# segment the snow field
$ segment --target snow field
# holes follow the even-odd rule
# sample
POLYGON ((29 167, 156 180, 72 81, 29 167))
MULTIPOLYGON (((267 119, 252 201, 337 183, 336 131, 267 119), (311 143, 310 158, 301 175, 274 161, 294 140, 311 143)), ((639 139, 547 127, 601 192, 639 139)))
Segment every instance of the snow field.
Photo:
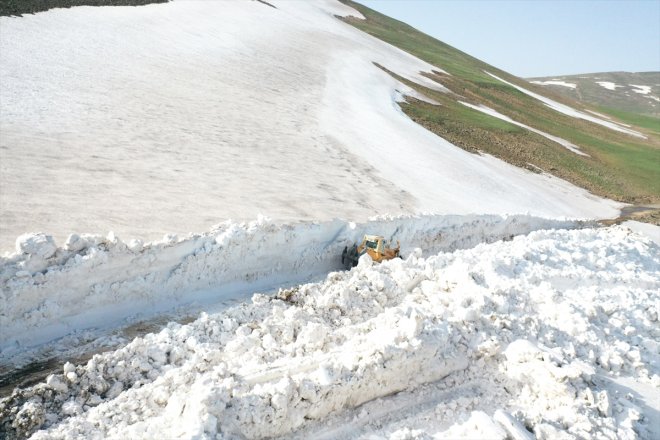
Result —
POLYGON ((169 235, 160 241, 146 244, 134 239, 126 244, 112 232, 107 237, 71 234, 63 246, 57 247, 52 237, 41 234, 26 234, 18 238, 16 254, 3 258, 0 267, 2 290, 0 298, 0 349, 5 361, 29 348, 84 329, 110 327, 169 311, 178 306, 195 302, 214 303, 285 285, 298 284, 341 268, 340 258, 343 247, 361 239, 365 233, 374 231, 400 242, 404 253, 418 246, 429 252, 470 247, 484 241, 492 241, 542 228, 563 228, 581 226, 577 221, 541 219, 529 216, 427 216, 384 217, 360 224, 337 220, 329 222, 279 225, 266 218, 247 223, 226 222, 215 226, 210 232, 181 238, 169 235))
POLYGON ((446 438, 482 436, 524 438, 532 433, 538 438, 652 438, 658 429, 649 423, 648 403, 631 393, 618 393, 604 385, 601 377, 630 377, 658 393, 660 386, 659 331, 660 253, 656 243, 619 226, 604 229, 544 230, 469 249, 423 257, 419 249, 405 259, 374 265, 365 257, 354 270, 330 273, 324 281, 280 291, 276 297, 255 294, 251 302, 217 314, 204 314, 188 325, 171 324, 159 333, 138 338, 119 350, 94 356, 86 365, 65 364, 63 372, 49 377, 46 382, 16 393, 0 404, 0 425, 7 433, 24 435, 40 428, 32 438, 261 438, 273 436, 335 438, 446 438), (359 411, 350 410, 366 401, 359 411))
POLYGON ((61 242, 74 231, 97 233, 111 230, 122 236, 152 241, 167 233, 188 234, 229 218, 245 222, 262 213, 280 221, 326 221, 338 216, 363 221, 375 213, 530 213, 544 217, 614 218, 622 204, 598 198, 560 179, 534 174, 490 157, 471 154, 427 131, 404 115, 397 103, 405 95, 420 96, 376 66, 374 62, 412 81, 440 91, 446 88, 421 73, 441 70, 338 20, 335 15, 360 15, 337 1, 271 1, 278 8, 247 1, 176 1, 139 7, 82 7, 52 10, 22 17, 0 17, 0 188, 0 250, 8 249, 20 233, 43 230, 61 242))

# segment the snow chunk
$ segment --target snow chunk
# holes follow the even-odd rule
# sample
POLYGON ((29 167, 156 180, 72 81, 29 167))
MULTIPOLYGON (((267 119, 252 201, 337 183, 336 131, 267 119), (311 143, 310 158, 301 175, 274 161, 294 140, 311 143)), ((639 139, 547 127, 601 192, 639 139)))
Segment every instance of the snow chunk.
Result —
POLYGON ((56 253, 57 248, 52 236, 41 233, 28 233, 20 236, 16 239, 16 249, 18 253, 33 255, 45 259, 52 257, 56 253))
POLYGON ((518 363, 523 363, 534 359, 538 359, 542 351, 533 343, 527 340, 519 339, 509 344, 503 354, 504 354, 508 361, 518 363))

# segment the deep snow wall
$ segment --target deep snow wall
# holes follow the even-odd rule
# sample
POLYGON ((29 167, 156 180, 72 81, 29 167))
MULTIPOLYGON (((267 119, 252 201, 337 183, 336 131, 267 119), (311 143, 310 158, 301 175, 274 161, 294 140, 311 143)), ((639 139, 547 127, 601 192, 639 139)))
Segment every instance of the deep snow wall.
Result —
POLYGON ((111 233, 107 237, 73 234, 62 247, 57 247, 50 236, 25 234, 17 239, 17 253, 1 259, 0 276, 2 287, 0 299, 0 350, 3 360, 30 347, 53 340, 77 330, 109 327, 158 314, 194 302, 212 303, 278 287, 294 285, 342 268, 340 259, 343 247, 360 239, 364 233, 379 233, 389 239, 399 240, 404 256, 416 247, 430 253, 467 248, 483 242, 492 242, 541 229, 573 228, 582 225, 579 221, 542 219, 529 216, 472 215, 468 216, 406 216, 376 219, 359 224, 338 220, 323 223, 275 224, 265 218, 249 223, 226 222, 213 227, 210 232, 180 239, 167 235, 162 241, 144 244, 136 240, 126 243, 111 233))

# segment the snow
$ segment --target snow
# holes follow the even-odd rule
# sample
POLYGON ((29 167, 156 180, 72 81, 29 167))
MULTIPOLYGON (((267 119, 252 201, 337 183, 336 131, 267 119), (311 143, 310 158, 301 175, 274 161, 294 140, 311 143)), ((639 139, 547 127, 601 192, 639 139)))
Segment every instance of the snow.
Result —
POLYGON ((634 87, 633 92, 644 95, 646 95, 650 94, 651 90, 651 86, 640 85, 636 85, 630 84, 631 87, 634 87))
POLYGON ((535 81, 530 81, 531 83, 541 85, 552 85, 561 86, 573 89, 574 89, 578 86, 574 83, 569 83, 564 81, 558 80, 549 80, 543 81, 533 80, 535 81))
MULTIPOLYGON (((584 110, 586 111, 601 118, 611 120, 612 118, 608 116, 601 113, 596 112, 592 110, 586 109, 584 110)), ((620 125, 628 126, 629 128, 629 125, 623 124, 620 123, 620 125)))
POLYGON ((529 130, 555 142, 561 145, 567 149, 579 155, 589 157, 589 155, 581 151, 579 147, 564 139, 557 137, 514 120, 507 116, 500 113, 495 110, 483 105, 475 105, 460 101, 458 102, 468 107, 518 126, 529 130))
POLYGON ((660 245, 660 226, 654 225, 652 224, 629 220, 630 221, 623 222, 622 225, 627 227, 633 231, 641 234, 651 239, 656 243, 660 245))
POLYGON ((338 216, 363 221, 375 213, 531 213, 538 216, 615 217, 619 204, 601 200, 559 179, 542 176, 512 167, 494 158, 467 153, 413 123, 396 105, 403 95, 418 95, 376 66, 374 62, 417 83, 442 91, 446 89, 420 72, 443 71, 338 20, 333 15, 360 14, 335 1, 294 2, 273 0, 274 9, 255 1, 177 1, 140 7, 82 7, 52 10, 22 17, 0 17, 0 187, 0 249, 8 250, 23 232, 44 232, 62 243, 71 232, 106 233, 113 230, 118 236, 152 241, 167 233, 186 235, 227 219, 245 221, 264 214, 279 221, 328 220, 338 216))
POLYGON ((573 218, 615 217, 622 204, 600 199, 559 179, 522 170, 485 155, 469 154, 413 123, 397 105, 409 95, 434 103, 396 80, 373 63, 439 91, 447 90, 421 73, 440 70, 337 20, 334 15, 362 17, 355 10, 334 1, 296 2, 269 0, 276 9, 257 2, 178 1, 141 7, 76 7, 20 17, 0 17, 0 204, 0 246, 15 249, 0 258, 0 366, 3 372, 55 353, 68 353, 61 370, 0 400, 0 437, 65 438, 457 438, 658 438, 660 255, 653 229, 635 224, 605 228, 573 218), (341 271, 341 250, 370 232, 401 241, 403 258, 377 265, 364 255, 352 271, 341 271), (158 331, 133 338, 115 331, 145 320, 159 321, 158 331), (192 316, 192 323, 165 323, 168 316, 192 316))
POLYGON ((445 438, 468 437, 516 438, 658 438, 657 401, 645 400, 628 386, 658 390, 660 379, 658 308, 660 304, 660 254, 658 245, 620 226, 575 230, 542 230, 473 248, 424 256, 416 250, 405 259, 376 264, 365 261, 351 271, 332 272, 322 281, 280 291, 276 296, 254 295, 251 301, 216 314, 204 314, 188 325, 171 324, 158 333, 146 335, 117 350, 96 355, 84 365, 65 364, 62 371, 0 403, 0 425, 36 439, 93 438, 222 438, 445 438))
POLYGON ((615 84, 616 83, 605 81, 597 81, 596 84, 597 84, 604 88, 608 90, 615 91, 617 87, 623 87, 623 86, 615 84))
POLYGON ((485 73, 498 80, 513 87, 522 92, 542 102, 554 110, 560 113, 576 118, 582 119, 601 125, 610 129, 628 134, 637 137, 646 138, 644 135, 636 131, 624 127, 614 122, 601 119, 596 117, 574 109, 569 106, 562 104, 550 99, 537 94, 505 80, 489 72, 485 72, 485 73))
POLYGON ((2 292, 0 299, 0 352, 5 363, 29 349, 66 335, 96 328, 108 328, 167 312, 191 303, 208 304, 246 296, 255 291, 272 289, 284 285, 293 285, 341 268, 340 258, 343 247, 360 239, 363 234, 373 231, 400 241, 404 252, 420 246, 428 252, 441 249, 457 249, 508 237, 541 228, 578 226, 579 222, 567 220, 549 220, 522 215, 506 217, 482 215, 478 216, 418 216, 386 217, 359 224, 338 220, 322 223, 277 224, 266 218, 247 223, 226 222, 216 226, 208 233, 179 238, 168 236, 157 242, 129 246, 112 233, 108 237, 83 235, 70 237, 65 246, 55 249, 51 237, 39 235, 41 242, 47 243, 49 251, 46 255, 40 247, 25 249, 3 260, 0 269, 2 292))

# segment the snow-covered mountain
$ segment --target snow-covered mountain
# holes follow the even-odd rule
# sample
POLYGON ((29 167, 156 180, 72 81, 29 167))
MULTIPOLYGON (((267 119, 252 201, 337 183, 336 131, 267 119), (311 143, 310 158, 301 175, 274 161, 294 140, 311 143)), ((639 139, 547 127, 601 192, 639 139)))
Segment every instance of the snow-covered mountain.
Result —
POLYGON ((335 17, 361 14, 335 1, 273 3, 276 8, 254 1, 219 2, 178 1, 139 7, 85 7, 52 10, 24 17, 0 17, 0 141, 2 149, 0 244, 7 251, 22 232, 41 231, 54 235, 60 243, 72 232, 114 233, 125 238, 157 239, 166 233, 201 231, 220 221, 253 219, 260 213, 280 221, 327 220, 338 216, 360 220, 379 213, 529 213, 546 216, 615 217, 620 204, 597 198, 559 179, 519 169, 487 155, 469 154, 416 124, 401 112, 397 103, 409 96, 424 98, 374 64, 435 91, 447 90, 424 74, 442 71, 442 65, 431 65, 350 26, 335 17))
POLYGON ((6 252, 0 262, 0 397, 0 438, 395 438, 658 438, 660 376, 658 316, 660 309, 660 239, 657 226, 636 224, 604 228, 589 219, 616 216, 623 204, 593 194, 560 177, 626 201, 655 199, 658 182, 643 180, 655 170, 638 157, 654 159, 658 140, 653 130, 597 113, 483 63, 349 1, 180 1, 135 7, 77 7, 0 20, 0 245, 6 252), (368 232, 401 242, 402 258, 375 266, 366 256, 349 272, 341 264, 341 251, 368 232), (624 147, 640 168, 619 170, 607 154, 624 147))

